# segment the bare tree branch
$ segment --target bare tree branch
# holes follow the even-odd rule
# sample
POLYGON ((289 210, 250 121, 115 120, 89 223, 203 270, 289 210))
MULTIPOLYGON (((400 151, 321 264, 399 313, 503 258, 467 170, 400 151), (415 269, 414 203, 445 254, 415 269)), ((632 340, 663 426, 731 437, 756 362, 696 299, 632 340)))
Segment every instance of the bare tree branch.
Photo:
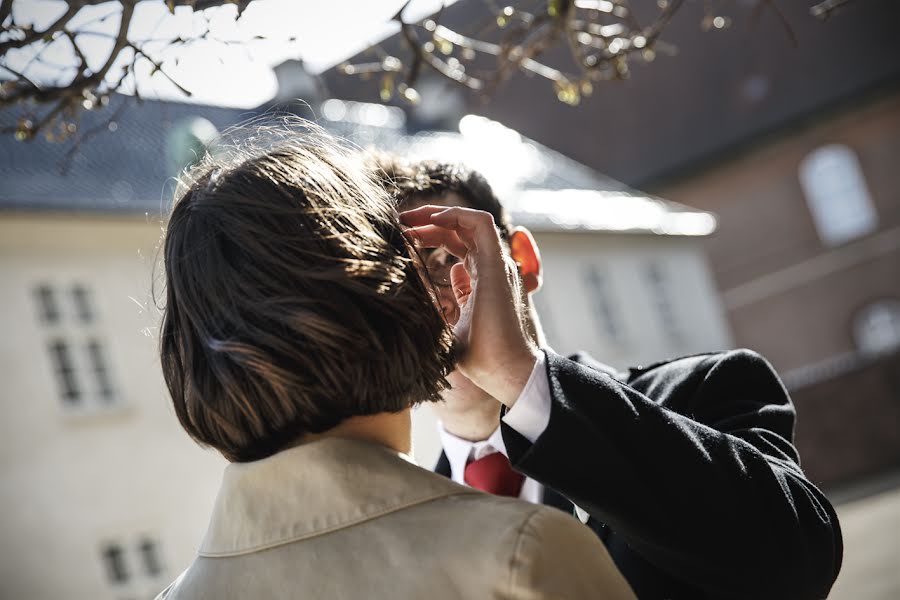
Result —
MULTIPOLYGON (((518 72, 547 79, 560 101, 574 106, 591 93, 595 82, 626 79, 633 61, 649 62, 673 47, 661 39, 674 15, 683 8, 684 0, 656 0, 654 14, 641 13, 641 25, 628 0, 481 0, 486 12, 471 29, 457 31, 441 23, 443 10, 420 22, 409 22, 403 17, 410 2, 406 2, 392 19, 400 25, 400 50, 395 57, 376 44, 367 49, 375 61, 341 65, 340 69, 347 75, 379 78, 381 100, 387 102, 396 97, 415 104, 420 98, 415 87, 424 72, 430 72, 487 98, 518 72), (568 50, 567 56, 549 51, 561 47, 568 50)), ((119 90, 130 74, 138 103, 142 100, 135 72, 139 65, 150 64, 153 74, 161 74, 183 94, 190 97, 190 90, 166 71, 167 60, 153 48, 171 51, 205 40, 233 46, 244 42, 218 39, 207 29, 186 39, 179 36, 138 40, 129 38, 129 27, 139 0, 68 0, 64 13, 45 28, 17 22, 12 0, 0 0, 0 68, 13 77, 0 82, 0 109, 14 108, 20 112, 14 127, 3 127, 0 131, 14 133, 19 140, 30 140, 46 128, 48 138, 62 140, 77 135, 79 112, 106 107, 111 93, 119 90), (90 69, 81 36, 103 37, 112 40, 111 49, 97 70, 90 69), (51 65, 42 56, 45 50, 65 39, 74 57, 72 65, 51 65), (113 11, 73 26, 83 8, 108 4, 113 11), (34 78, 28 68, 33 64, 53 67, 60 73, 57 82, 34 78), (32 49, 28 65, 12 68, 4 61, 9 51, 32 49), (113 33, 86 28, 118 15, 118 29, 113 33), (111 74, 114 65, 124 63, 121 74, 111 74)), ((164 0, 170 11, 186 6, 196 11, 229 4, 236 5, 238 17, 253 0, 164 0)), ((735 0, 704 0, 703 30, 728 28, 730 18, 716 13, 720 6, 735 0)), ((753 18, 767 7, 779 17, 791 42, 797 44, 793 30, 774 0, 757 0, 753 18)), ((823 0, 811 8, 811 13, 822 20, 852 0, 823 0)), ((79 144, 94 136, 81 134, 79 144)))
POLYGON ((66 12, 56 21, 46 29, 42 31, 33 31, 25 36, 21 39, 14 39, 0 43, 0 56, 4 55, 9 49, 16 48, 20 48, 33 43, 39 40, 49 41, 55 33, 63 29, 68 22, 73 18, 82 7, 74 3, 70 3, 66 12))
POLYGON ((12 5, 13 0, 2 0, 2 3, 0 3, 0 26, 2 26, 11 13, 12 5))
POLYGON ((835 12, 854 0, 825 0, 811 7, 810 12, 813 16, 823 20, 827 19, 835 12))

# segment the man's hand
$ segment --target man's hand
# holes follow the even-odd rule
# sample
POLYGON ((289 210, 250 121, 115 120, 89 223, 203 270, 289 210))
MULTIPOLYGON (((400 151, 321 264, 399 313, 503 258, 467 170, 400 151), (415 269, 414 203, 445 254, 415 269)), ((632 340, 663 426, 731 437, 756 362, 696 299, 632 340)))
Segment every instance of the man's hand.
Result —
POLYGON ((539 353, 529 339, 523 326, 523 308, 519 276, 514 261, 506 255, 492 217, 489 213, 468 208, 427 205, 400 214, 401 222, 409 227, 406 234, 421 248, 442 248, 462 260, 451 269, 451 283, 456 301, 460 308, 460 318, 454 326, 454 333, 461 350, 458 368, 467 378, 507 406, 513 405, 527 382, 539 353))

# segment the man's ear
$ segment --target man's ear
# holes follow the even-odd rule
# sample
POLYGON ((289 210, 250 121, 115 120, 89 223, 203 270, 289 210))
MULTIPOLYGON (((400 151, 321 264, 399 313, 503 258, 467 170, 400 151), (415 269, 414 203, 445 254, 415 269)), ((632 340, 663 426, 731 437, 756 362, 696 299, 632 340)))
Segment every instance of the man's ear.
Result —
POLYGON ((530 231, 523 227, 514 227, 509 240, 511 256, 518 266, 526 292, 531 293, 537 291, 542 286, 542 263, 539 249, 530 231))

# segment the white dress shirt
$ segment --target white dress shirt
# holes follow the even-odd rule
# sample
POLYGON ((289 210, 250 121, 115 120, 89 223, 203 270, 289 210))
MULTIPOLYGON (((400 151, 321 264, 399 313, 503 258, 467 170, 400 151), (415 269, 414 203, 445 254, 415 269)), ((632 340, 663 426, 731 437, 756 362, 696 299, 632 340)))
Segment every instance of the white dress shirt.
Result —
MULTIPOLYGON (((506 424, 533 443, 539 438, 549 424, 552 403, 549 380, 546 370, 546 355, 541 353, 535 364, 527 382, 515 404, 506 413, 502 419, 506 424)), ((448 432, 440 424, 439 429, 443 447, 451 468, 451 477, 453 481, 465 485, 464 474, 465 468, 470 460, 477 460, 494 452, 500 452, 509 458, 499 426, 487 440, 475 442, 462 439, 448 432)), ((544 486, 535 480, 526 477, 519 498, 538 505, 543 502, 544 486)), ((575 504, 575 514, 582 523, 587 523, 591 516, 583 509, 575 504)))
MULTIPOLYGON (((503 421, 531 442, 534 443, 547 427, 550 418, 551 402, 545 355, 541 353, 525 386, 515 404, 503 417, 503 421)), ((477 460, 498 451, 509 457, 499 426, 487 440, 472 442, 458 437, 446 431, 441 424, 440 434, 444 450, 450 464, 452 481, 465 485, 464 474, 466 465, 472 460, 477 460)), ((537 504, 542 503, 544 490, 542 484, 530 478, 525 478, 519 498, 537 504)))

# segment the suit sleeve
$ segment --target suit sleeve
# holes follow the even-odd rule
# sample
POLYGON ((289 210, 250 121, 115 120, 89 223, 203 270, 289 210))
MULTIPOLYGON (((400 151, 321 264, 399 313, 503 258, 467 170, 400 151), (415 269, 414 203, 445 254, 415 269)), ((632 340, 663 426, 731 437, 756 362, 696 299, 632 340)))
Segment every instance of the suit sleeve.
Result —
POLYGON ((522 525, 512 546, 513 555, 509 563, 509 571, 497 587, 507 591, 499 597, 508 600, 578 599, 615 600, 636 600, 635 595, 598 538, 586 527, 565 513, 546 507, 542 507, 532 513, 522 525))
POLYGON ((843 544, 835 511, 821 492, 805 478, 792 442, 795 413, 790 398, 771 366, 760 355, 744 350, 683 360, 679 368, 664 370, 654 381, 653 396, 666 396, 680 407, 677 414, 606 374, 548 352, 547 363, 552 402, 550 420, 544 433, 533 444, 504 427, 504 436, 511 461, 519 471, 555 489, 611 527, 637 552, 661 569, 701 587, 716 597, 786 599, 797 600, 825 598, 840 569, 843 544))

